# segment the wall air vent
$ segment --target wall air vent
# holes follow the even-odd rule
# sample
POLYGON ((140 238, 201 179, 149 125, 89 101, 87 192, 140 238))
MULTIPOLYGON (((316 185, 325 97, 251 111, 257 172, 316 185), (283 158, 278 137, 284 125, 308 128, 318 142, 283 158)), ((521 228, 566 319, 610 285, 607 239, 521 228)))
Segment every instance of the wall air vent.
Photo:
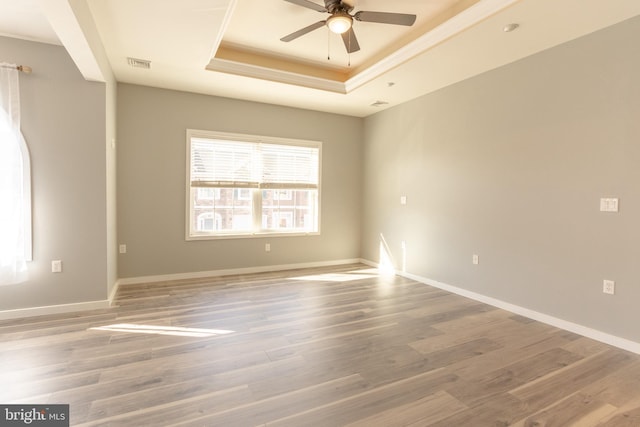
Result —
POLYGON ((128 65, 132 67, 137 68, 150 69, 151 67, 151 61, 147 60, 133 58, 128 56, 127 61, 128 65))
POLYGON ((379 107, 384 105, 388 105, 389 103, 385 101, 382 101, 378 100, 371 104, 370 105, 370 106, 375 107, 379 107))

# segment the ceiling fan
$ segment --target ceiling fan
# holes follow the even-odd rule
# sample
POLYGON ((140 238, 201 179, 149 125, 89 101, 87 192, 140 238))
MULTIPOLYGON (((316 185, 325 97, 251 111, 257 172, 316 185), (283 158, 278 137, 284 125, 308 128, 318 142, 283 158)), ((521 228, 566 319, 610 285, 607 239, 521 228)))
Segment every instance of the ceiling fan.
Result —
POLYGON ((289 42, 326 25, 332 32, 341 35, 348 53, 352 53, 361 50, 353 29, 353 20, 364 22, 383 23, 397 25, 412 26, 416 19, 416 15, 396 13, 364 11, 359 11, 354 14, 350 14, 355 7, 346 0, 324 0, 324 6, 319 5, 308 0, 284 0, 291 3, 323 13, 329 13, 331 16, 324 20, 315 23, 292 33, 280 39, 282 42, 289 42))

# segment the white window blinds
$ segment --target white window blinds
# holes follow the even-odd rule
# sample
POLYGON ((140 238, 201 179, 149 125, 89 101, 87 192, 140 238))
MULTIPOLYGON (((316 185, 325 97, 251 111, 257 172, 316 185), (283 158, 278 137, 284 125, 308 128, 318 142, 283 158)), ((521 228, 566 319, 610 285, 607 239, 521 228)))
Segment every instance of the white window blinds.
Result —
POLYGON ((256 168, 256 144, 242 142, 191 138, 191 182, 193 187, 230 187, 253 188, 258 187, 258 174, 256 168))
POLYGON ((299 188, 310 189, 317 188, 318 184, 318 158, 319 152, 318 148, 287 145, 265 144, 259 144, 259 150, 262 166, 261 181, 261 188, 286 188, 290 189, 299 188))
POLYGON ((314 189, 318 188, 319 147, 300 145, 278 144, 259 142, 248 142, 192 137, 190 154, 191 168, 191 187, 214 187, 261 188, 314 189))

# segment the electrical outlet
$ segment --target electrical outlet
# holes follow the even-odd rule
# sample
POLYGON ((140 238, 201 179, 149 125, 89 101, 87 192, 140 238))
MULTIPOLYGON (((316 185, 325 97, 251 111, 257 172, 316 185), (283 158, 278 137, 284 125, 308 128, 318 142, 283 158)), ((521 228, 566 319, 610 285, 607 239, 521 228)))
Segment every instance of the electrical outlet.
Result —
POLYGON ((266 243, 265 246, 265 252, 270 252, 271 250, 271 248, 270 243, 266 243))
POLYGON ((119 252, 120 254, 124 254, 128 251, 127 250, 126 244, 120 244, 119 247, 119 252))
POLYGON ((615 282, 610 280, 604 280, 603 283, 603 293, 612 295, 615 294, 615 282))
POLYGON ((400 204, 402 205, 406 205, 407 203, 407 196, 404 196, 404 195, 400 197, 400 204))
POLYGON ((617 198, 601 198, 600 201, 600 211, 605 212, 618 212, 619 210, 619 199, 617 198))
POLYGON ((474 265, 478 265, 479 263, 479 256, 477 254, 473 254, 472 258, 472 262, 474 265))

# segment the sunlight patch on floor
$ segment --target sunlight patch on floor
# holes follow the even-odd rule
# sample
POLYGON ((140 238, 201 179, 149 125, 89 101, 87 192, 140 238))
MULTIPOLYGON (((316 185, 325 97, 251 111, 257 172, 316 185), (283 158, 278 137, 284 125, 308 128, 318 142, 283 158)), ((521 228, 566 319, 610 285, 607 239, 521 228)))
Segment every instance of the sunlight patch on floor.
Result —
POLYGON ((376 277, 378 274, 358 273, 325 273, 327 274, 322 274, 303 276, 293 277, 289 278, 290 280, 309 281, 319 281, 342 282, 346 282, 350 281, 366 279, 376 277))
POLYGON ((235 332, 230 330, 206 329, 165 326, 143 325, 131 324, 114 324, 112 325, 88 328, 92 330, 134 333, 148 334, 167 335, 189 337, 213 337, 213 336, 229 334, 235 332))

